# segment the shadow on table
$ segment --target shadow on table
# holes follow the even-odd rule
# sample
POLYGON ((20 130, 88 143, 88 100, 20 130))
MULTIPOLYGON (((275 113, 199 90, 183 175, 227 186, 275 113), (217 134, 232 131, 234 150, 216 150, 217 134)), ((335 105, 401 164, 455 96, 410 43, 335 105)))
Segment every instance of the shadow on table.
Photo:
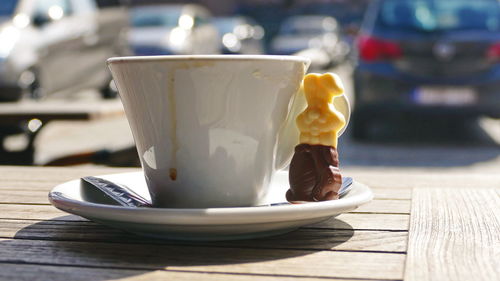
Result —
MULTIPOLYGON (((332 249, 350 239, 354 233, 353 227, 342 221, 332 218, 334 229, 304 228, 282 235, 265 238, 234 241, 208 242, 193 242, 153 239, 142 237, 92 222, 82 220, 76 216, 63 216, 29 225, 16 232, 14 239, 0 244, 0 248, 7 248, 17 252, 15 260, 25 265, 32 263, 37 265, 32 268, 35 277, 42 273, 49 278, 53 275, 61 279, 61 274, 73 280, 79 272, 84 272, 86 280, 107 280, 145 274, 149 272, 169 268, 174 270, 207 271, 203 266, 233 265, 254 263, 305 256, 321 251, 332 249)), ((24 266, 22 274, 29 274, 29 266, 24 266)), ((244 269, 232 268, 237 272, 244 269)), ((223 269, 212 268, 217 272, 223 269)))

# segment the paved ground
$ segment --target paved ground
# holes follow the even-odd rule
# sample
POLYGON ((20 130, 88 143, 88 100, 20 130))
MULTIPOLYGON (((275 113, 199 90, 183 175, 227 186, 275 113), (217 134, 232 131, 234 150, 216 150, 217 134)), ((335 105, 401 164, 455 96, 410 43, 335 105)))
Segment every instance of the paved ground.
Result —
MULTIPOLYGON (((495 171, 500 170, 500 120, 482 119, 468 123, 461 126, 450 126, 447 120, 415 120, 411 123, 399 124, 389 124, 377 133, 371 141, 362 143, 353 141, 349 135, 349 130, 341 139, 339 149, 343 167, 366 167, 376 169, 383 167, 398 167, 408 169, 434 169, 438 168, 449 169, 461 169, 472 172, 495 171)), ((69 154, 105 148, 115 149, 133 145, 133 140, 125 118, 114 118, 105 120, 92 122, 55 122, 48 125, 41 133, 37 142, 36 162, 40 164, 55 158, 69 154)), ((348 68, 337 69, 346 83, 347 90, 351 93, 351 88, 348 68)), ((74 102, 81 99, 98 98, 94 93, 83 93, 67 102, 74 102)), ((10 145, 15 145, 19 140, 13 139, 10 145)))
MULTIPOLYGON (((341 139, 339 149, 341 156, 341 162, 344 167, 375 167, 430 168, 469 168, 475 172, 488 171, 488 172, 500 170, 500 121, 485 119, 480 122, 473 123, 466 127, 465 131, 458 132, 437 126, 429 127, 425 130, 419 130, 418 134, 395 137, 391 135, 379 135, 378 140, 362 143, 353 141, 349 135, 349 130, 341 139)), ((37 146, 38 150, 36 157, 37 163, 44 163, 51 159, 69 154, 105 148, 114 149, 125 147, 134 143, 125 118, 114 118, 106 120, 93 122, 55 122, 47 126, 38 138, 37 146)), ((404 128, 396 128, 392 134, 397 134, 398 129, 404 132, 404 128)))
POLYGON ((408 168, 426 168, 430 169, 441 168, 463 168, 475 172, 498 171, 500 167, 500 120, 483 119, 476 122, 471 122, 464 130, 436 125, 427 127, 416 131, 412 134, 407 134, 407 128, 396 128, 389 134, 380 134, 375 141, 361 143, 352 141, 347 135, 340 147, 343 166, 395 167, 408 168), (392 134, 402 133, 396 137, 392 134))

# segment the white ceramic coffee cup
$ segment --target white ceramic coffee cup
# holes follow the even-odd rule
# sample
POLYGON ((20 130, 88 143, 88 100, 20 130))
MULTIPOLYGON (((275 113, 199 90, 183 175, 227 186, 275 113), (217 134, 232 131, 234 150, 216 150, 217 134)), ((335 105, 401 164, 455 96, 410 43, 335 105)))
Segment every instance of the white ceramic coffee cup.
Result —
MULTIPOLYGON (((284 167, 291 158, 294 146, 298 143, 298 134, 293 121, 298 109, 303 105, 297 95, 303 77, 309 64, 309 60, 303 57, 254 55, 247 56, 215 55, 193 56, 118 57, 109 59, 107 63, 117 86, 134 138, 153 203, 156 207, 191 208, 250 206, 261 204, 267 193, 270 181, 277 170, 284 167), (297 105, 291 111, 293 99, 297 105)), ((350 111, 346 98, 337 99, 342 111, 348 118, 350 111)))

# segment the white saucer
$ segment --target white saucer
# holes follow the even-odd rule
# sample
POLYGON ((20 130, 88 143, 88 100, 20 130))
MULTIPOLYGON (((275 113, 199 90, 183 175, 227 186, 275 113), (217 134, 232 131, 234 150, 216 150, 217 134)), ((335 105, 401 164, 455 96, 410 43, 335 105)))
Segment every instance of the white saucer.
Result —
MULTIPOLYGON (((91 220, 137 234, 162 238, 184 240, 224 240, 253 238, 279 234, 291 231, 301 226, 316 223, 345 212, 351 211, 372 199, 373 195, 369 187, 354 180, 352 188, 345 196, 338 200, 291 205, 252 207, 191 209, 157 208, 132 208, 113 205, 94 203, 84 199, 82 187, 79 179, 67 182, 57 186, 49 193, 49 200, 58 209, 87 218, 91 220)), ((125 185, 148 199, 149 196, 142 172, 135 172, 100 176, 111 181, 125 185)), ((272 183, 272 191, 267 199, 267 203, 285 202, 284 196, 288 187, 288 172, 279 172, 272 183)))

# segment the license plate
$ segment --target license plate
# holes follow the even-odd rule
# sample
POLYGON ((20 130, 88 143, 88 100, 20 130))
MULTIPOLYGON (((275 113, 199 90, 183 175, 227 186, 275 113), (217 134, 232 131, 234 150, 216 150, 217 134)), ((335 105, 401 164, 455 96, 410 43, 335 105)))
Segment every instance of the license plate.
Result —
POLYGON ((415 94, 415 100, 418 104, 427 105, 436 105, 457 106, 468 105, 476 103, 477 99, 477 92, 473 88, 467 87, 421 87, 416 89, 415 94))

